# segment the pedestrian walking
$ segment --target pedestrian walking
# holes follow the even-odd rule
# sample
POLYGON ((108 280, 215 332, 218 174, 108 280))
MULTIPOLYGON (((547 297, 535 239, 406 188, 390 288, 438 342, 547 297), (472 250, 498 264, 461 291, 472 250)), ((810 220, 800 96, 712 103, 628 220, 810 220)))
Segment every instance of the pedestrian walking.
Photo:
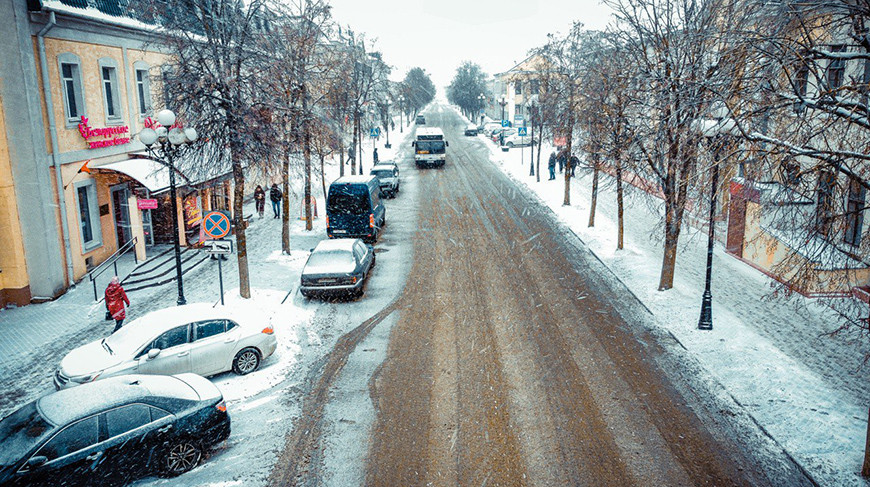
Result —
POLYGON ((254 197, 256 209, 260 219, 262 219, 264 215, 265 197, 265 192, 261 185, 257 185, 254 193, 254 197))
POLYGON ((548 162, 549 176, 550 174, 549 180, 554 180, 555 178, 556 156, 555 152, 551 152, 550 156, 549 157, 548 162))
POLYGON ((567 154, 565 149, 561 149, 557 155, 557 159, 560 175, 565 167, 565 166, 568 161, 567 160, 567 154))
POLYGON ((373 160, 374 164, 377 164, 379 162, 379 158, 377 148, 374 148, 373 151, 373 160))
POLYGON ((270 199, 272 203, 272 207, 275 219, 279 218, 281 213, 281 201, 283 197, 283 193, 278 187, 276 183, 273 183, 270 190, 270 199))
POLYGON ((570 162, 570 167, 571 177, 575 177, 575 174, 576 168, 579 164, 579 160, 577 156, 576 155, 572 155, 569 160, 570 162))
POLYGON ((113 276, 104 293, 104 299, 107 310, 107 314, 114 320, 116 324, 113 333, 119 330, 122 326, 125 316, 125 303, 128 307, 130 302, 117 276, 113 276))

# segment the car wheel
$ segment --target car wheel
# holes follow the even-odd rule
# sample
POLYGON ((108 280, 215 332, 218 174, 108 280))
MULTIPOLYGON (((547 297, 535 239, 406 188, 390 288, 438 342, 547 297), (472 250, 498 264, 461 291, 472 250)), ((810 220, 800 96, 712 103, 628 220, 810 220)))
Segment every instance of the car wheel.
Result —
POLYGON ((235 373, 239 375, 245 375, 257 369, 260 363, 260 354, 253 348, 246 348, 238 352, 233 361, 232 366, 235 373))
POLYGON ((514 146, 513 142, 509 142, 506 144, 509 149, 512 149, 514 146))
POLYGON ((166 452, 163 463, 163 471, 168 476, 176 476, 191 470, 198 464, 202 457, 202 451, 200 445, 194 440, 185 439, 180 440, 173 444, 166 452))

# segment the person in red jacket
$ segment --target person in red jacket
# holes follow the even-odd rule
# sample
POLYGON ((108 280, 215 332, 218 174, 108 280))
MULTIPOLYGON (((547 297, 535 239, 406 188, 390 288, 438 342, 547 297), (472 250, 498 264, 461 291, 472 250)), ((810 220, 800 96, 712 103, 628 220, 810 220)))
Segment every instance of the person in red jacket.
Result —
POLYGON ((120 284, 118 277, 114 276, 111 280, 105 291, 105 302, 107 310, 116 323, 113 333, 120 329, 125 318, 125 302, 128 307, 130 302, 123 288, 120 284))

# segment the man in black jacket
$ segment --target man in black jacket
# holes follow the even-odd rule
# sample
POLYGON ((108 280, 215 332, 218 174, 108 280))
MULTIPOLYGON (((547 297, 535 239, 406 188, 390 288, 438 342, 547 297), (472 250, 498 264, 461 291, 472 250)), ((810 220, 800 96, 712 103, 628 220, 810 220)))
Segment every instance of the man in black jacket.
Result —
POLYGON ((274 182, 270 190, 270 199, 272 203, 272 207, 275 219, 280 218, 281 202, 283 196, 282 191, 278 187, 274 182))

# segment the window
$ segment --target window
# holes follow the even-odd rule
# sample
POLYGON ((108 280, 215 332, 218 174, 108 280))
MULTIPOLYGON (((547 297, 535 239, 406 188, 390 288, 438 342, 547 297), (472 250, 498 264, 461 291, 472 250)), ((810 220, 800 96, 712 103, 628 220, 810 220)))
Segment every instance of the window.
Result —
POLYGON ((143 120, 150 113, 151 109, 150 71, 150 67, 145 61, 136 61, 134 65, 137 100, 140 120, 143 120))
POLYGON ((224 333, 225 329, 225 324, 224 320, 213 320, 200 322, 194 324, 194 331, 195 333, 194 340, 200 340, 224 333))
MULTIPOLYGON (((845 60, 834 58, 829 61, 826 76, 829 90, 833 91, 841 87, 844 81, 845 67, 845 60)), ((847 47, 843 45, 836 45, 830 47, 831 53, 844 53, 847 47)))
POLYGON ((833 222, 833 195, 835 180, 834 174, 827 172, 822 172, 819 176, 817 194, 816 217, 816 231, 823 236, 829 236, 833 222))
POLYGON ((105 413, 108 435, 109 438, 121 435, 151 422, 151 412, 148 406, 141 404, 133 404, 126 406, 111 410, 105 413))
POLYGON ((517 95, 521 95, 522 93, 522 84, 520 81, 516 81, 518 82, 515 82, 515 94, 517 95))
POLYGON ((100 77, 103 90, 104 100, 104 107, 106 115, 107 123, 118 122, 122 119, 122 115, 121 111, 119 85, 117 77, 117 67, 114 60, 110 58, 104 58, 99 60, 100 70, 100 77))
POLYGON ((868 99, 870 99, 870 80, 870 59, 864 59, 864 66, 861 91, 862 93, 862 104, 868 104, 868 99))
POLYGON ((865 188, 857 178, 850 178, 846 212, 846 224, 844 241, 852 245, 857 246, 860 244, 863 221, 863 214, 865 202, 865 188))
POLYGON ((156 339, 152 344, 152 348, 163 350, 187 343, 188 341, 188 326, 184 325, 173 329, 166 332, 156 339))
POLYGON ((102 245, 101 236, 101 230, 97 197, 95 184, 93 180, 89 180, 76 184, 76 197, 81 234, 82 254, 102 245))
POLYGON ((40 449, 37 455, 45 456, 50 461, 87 448, 97 443, 99 437, 98 416, 92 416, 72 424, 61 431, 40 449))
POLYGON ((800 182, 800 166, 796 163, 792 161, 784 161, 781 165, 782 179, 785 185, 793 188, 798 186, 800 182))
POLYGON ((80 62, 78 57, 70 53, 65 53, 58 56, 63 96, 63 100, 67 125, 74 125, 79 123, 82 116, 86 116, 86 112, 83 97, 80 62))
POLYGON ((538 79, 532 79, 531 81, 530 79, 530 84, 529 88, 530 94, 535 95, 539 94, 540 88, 540 84, 538 79))

